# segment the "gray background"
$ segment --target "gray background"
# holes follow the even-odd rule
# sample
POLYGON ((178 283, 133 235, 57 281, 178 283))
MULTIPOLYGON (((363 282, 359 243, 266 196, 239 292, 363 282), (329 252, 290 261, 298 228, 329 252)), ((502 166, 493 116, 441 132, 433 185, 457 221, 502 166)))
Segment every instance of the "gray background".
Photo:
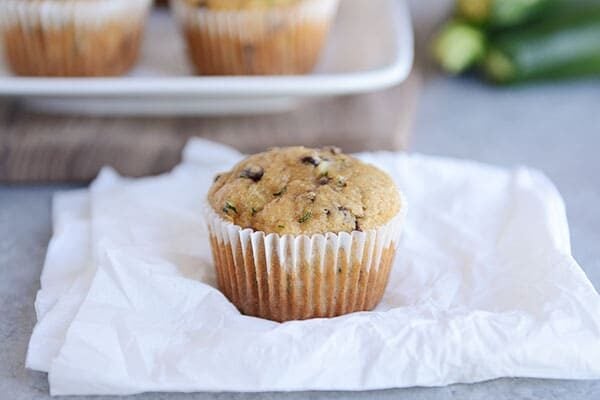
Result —
MULTIPOLYGON (((426 79, 415 124, 413 151, 473 159, 505 166, 528 165, 541 169, 553 180, 565 199, 570 224, 574 254, 596 287, 600 287, 600 133, 600 81, 591 81, 510 89, 489 88, 471 79, 451 79, 433 75, 426 79)), ((39 278, 47 243, 51 233, 50 218, 51 194, 68 186, 0 187, 0 398, 19 400, 48 398, 48 386, 45 374, 24 370, 24 361, 27 343, 35 321, 33 301, 39 286, 39 278)), ((150 399, 276 399, 324 398, 379 399, 404 398, 429 399, 596 399, 600 398, 600 381, 568 381, 521 379, 502 379, 473 385, 455 385, 443 388, 417 388, 358 393, 218 394, 157 394, 137 396, 150 399)))

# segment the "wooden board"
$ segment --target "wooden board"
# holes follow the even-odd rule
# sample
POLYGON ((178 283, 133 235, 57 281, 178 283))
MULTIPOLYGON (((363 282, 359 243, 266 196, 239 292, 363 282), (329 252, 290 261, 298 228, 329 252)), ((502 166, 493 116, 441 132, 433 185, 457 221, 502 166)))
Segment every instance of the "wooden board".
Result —
POLYGON ((308 146, 336 145, 349 152, 384 149, 395 150, 406 148, 421 81, 420 75, 414 71, 410 78, 400 86, 377 93, 308 102, 295 111, 275 115, 198 118, 155 118, 67 116, 43 114, 28 110, 16 101, 0 101, 0 182, 57 182, 88 181, 94 178, 102 166, 110 165, 124 175, 137 176, 161 173, 170 169, 180 161, 181 150, 190 137, 201 137, 229 144, 245 152, 258 152, 268 147, 300 144, 308 146))

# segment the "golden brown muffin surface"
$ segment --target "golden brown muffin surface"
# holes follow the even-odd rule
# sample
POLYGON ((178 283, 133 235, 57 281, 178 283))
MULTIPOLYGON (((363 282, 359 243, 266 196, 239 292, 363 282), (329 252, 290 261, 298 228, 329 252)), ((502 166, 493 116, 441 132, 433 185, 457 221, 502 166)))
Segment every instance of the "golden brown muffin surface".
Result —
POLYGON ((288 234, 311 234, 331 232, 335 233, 374 229, 387 223, 399 212, 401 205, 399 192, 389 175, 374 166, 342 153, 335 147, 316 149, 301 147, 277 148, 248 157, 234 167, 232 171, 217 176, 208 194, 208 199, 213 209, 222 217, 239 226, 269 233, 288 234))

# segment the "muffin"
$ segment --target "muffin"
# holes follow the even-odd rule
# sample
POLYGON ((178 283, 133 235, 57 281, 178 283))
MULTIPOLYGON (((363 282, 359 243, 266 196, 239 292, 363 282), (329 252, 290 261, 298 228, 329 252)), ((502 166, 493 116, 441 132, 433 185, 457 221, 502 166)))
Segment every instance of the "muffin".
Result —
POLYGON ((377 168, 342 153, 336 148, 311 149, 303 147, 275 148, 249 157, 228 172, 217 176, 209 192, 205 211, 219 288, 243 314, 279 321, 336 316, 357 311, 372 310, 382 298, 393 262, 406 208, 399 191, 389 176, 377 168))
POLYGON ((316 65, 338 5, 339 0, 170 0, 187 44, 188 55, 198 74, 207 75, 261 75, 304 74, 310 72, 316 65))
POLYGON ((125 73, 134 65, 137 59, 145 20, 153 0, 1 0, 0 5, 0 25, 6 60, 14 74, 26 76, 54 76, 59 77, 98 76, 113 76, 125 73))

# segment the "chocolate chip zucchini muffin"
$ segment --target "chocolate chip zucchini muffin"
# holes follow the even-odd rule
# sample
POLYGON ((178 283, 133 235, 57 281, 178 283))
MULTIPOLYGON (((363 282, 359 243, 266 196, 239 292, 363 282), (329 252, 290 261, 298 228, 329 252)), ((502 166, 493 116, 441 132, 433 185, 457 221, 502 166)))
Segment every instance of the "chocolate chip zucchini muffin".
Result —
POLYGON ((5 57, 10 68, 16 75, 31 76, 112 76, 126 73, 135 63, 137 59, 146 16, 152 4, 152 0, 1 0, 0 5, 0 32, 4 45, 5 57))
POLYGON ((406 208, 401 196, 393 181, 384 171, 342 153, 336 148, 311 149, 303 147, 275 148, 249 157, 228 172, 217 176, 209 192, 206 212, 219 288, 244 314, 280 321, 332 316, 373 309, 382 297, 392 264, 406 208))
POLYGON ((204 75, 256 75, 279 74, 302 74, 310 72, 316 65, 337 8, 339 0, 170 0, 187 44, 188 55, 197 73, 204 75))

